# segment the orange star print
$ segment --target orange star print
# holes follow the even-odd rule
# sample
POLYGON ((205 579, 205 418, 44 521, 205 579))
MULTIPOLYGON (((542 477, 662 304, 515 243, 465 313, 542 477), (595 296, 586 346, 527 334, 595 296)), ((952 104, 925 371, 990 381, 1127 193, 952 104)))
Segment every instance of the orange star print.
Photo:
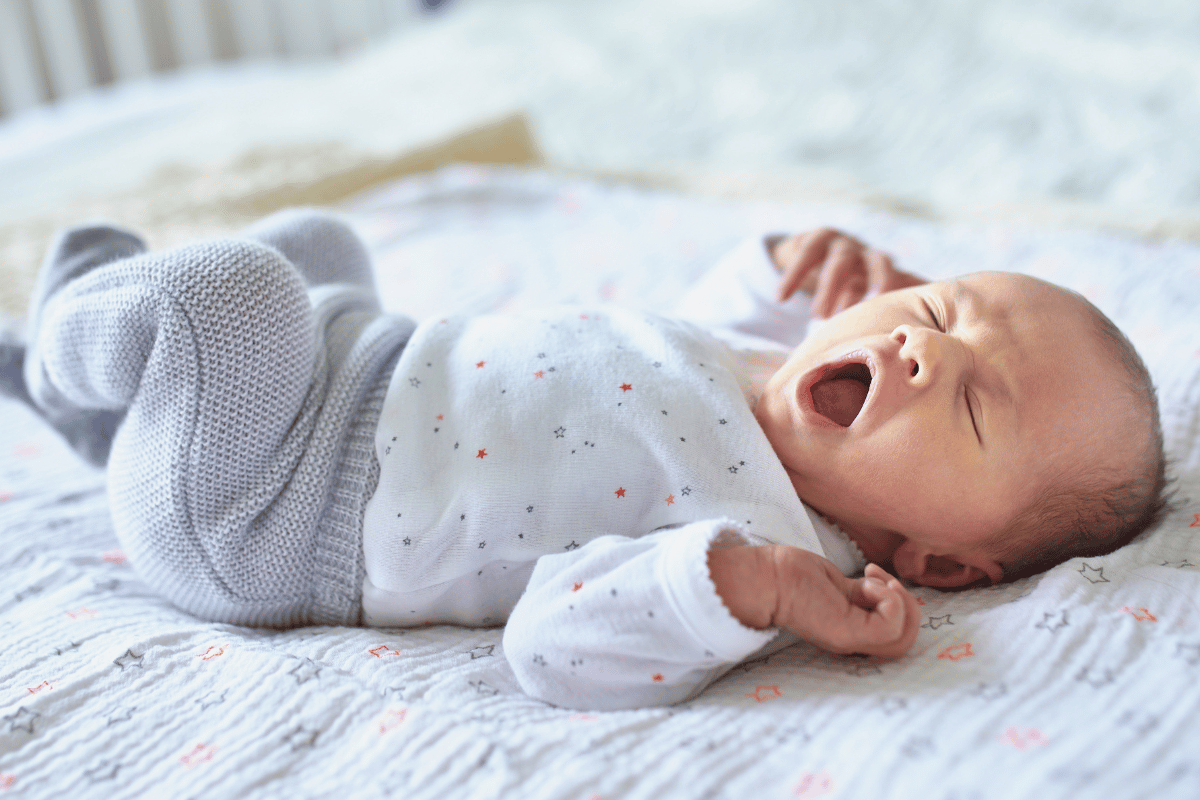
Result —
MULTIPOLYGON (((623 393, 627 392, 632 390, 632 385, 628 383, 623 383, 619 386, 623 393)), ((1198 519, 1200 519, 1200 515, 1198 515, 1198 519)))
POLYGON ((401 651, 396 650, 391 648, 386 645, 380 645, 367 651, 376 658, 381 659, 387 657, 393 657, 401 655, 401 651))
POLYGON ((1122 608, 1122 612, 1129 613, 1135 620, 1142 621, 1157 621, 1157 618, 1146 608, 1131 608, 1127 606, 1122 608))
POLYGON ((761 703, 767 699, 773 697, 781 697, 782 695, 778 685, 769 685, 763 686, 759 685, 753 692, 746 695, 746 696, 755 700, 756 702, 761 703))
POLYGON ((623 487, 619 487, 614 493, 617 497, 621 498, 625 498, 626 491, 623 487))
POLYGON ((406 720, 408 708, 390 709, 385 713, 383 718, 379 725, 378 731, 380 735, 386 734, 402 724, 406 720))
POLYGON ((825 771, 814 773, 806 772, 801 778, 794 790, 793 795, 798 798, 814 798, 829 794, 833 791, 833 783, 831 778, 825 771))
POLYGON ((1048 743, 1047 737, 1038 728, 1020 728, 1010 725, 999 737, 1001 741, 1023 751, 1035 747, 1043 746, 1048 743))
POLYGON ((217 749, 215 745, 197 744, 191 752, 181 757, 180 762, 190 769, 200 764, 211 761, 217 749))
POLYGON ((937 656, 938 659, 944 659, 956 662, 975 655, 972 649, 971 642, 965 643, 948 647, 937 656))

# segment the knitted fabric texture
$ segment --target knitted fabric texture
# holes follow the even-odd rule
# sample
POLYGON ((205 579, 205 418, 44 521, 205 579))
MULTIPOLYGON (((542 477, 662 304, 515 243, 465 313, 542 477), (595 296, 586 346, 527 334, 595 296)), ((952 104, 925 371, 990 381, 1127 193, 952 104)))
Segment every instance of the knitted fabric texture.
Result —
MULTIPOLYGON (((372 439, 391 369, 414 325, 408 319, 381 314, 373 290, 358 283, 306 287, 304 277, 279 250, 256 241, 221 240, 109 262, 62 277, 53 275, 57 262, 48 262, 25 366, 27 384, 36 403, 62 409, 126 411, 108 462, 110 504, 116 531, 131 561, 151 587, 185 610, 208 619, 247 625, 279 627, 359 623, 362 576, 361 512, 378 478, 372 439)), ((66 234, 66 240, 129 236, 102 226, 66 234)))

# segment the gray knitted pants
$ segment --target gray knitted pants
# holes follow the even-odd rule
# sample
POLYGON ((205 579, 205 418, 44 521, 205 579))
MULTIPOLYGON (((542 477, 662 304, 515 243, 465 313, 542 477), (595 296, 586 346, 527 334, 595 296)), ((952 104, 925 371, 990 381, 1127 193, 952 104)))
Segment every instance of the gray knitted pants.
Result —
MULTIPOLYGON (((272 216, 247 231, 244 238, 203 242, 147 255, 139 239, 105 225, 73 229, 62 235, 46 262, 33 300, 24 375, 31 397, 48 419, 119 419, 108 459, 108 486, 113 523, 128 557, 150 586, 183 609, 207 619, 256 626, 287 627, 314 624, 358 624, 361 611, 363 510, 378 478, 373 437, 393 366, 415 325, 409 319, 381 313, 366 252, 353 232, 336 218, 314 211, 292 211, 272 216)), ((107 441, 93 447, 103 457, 107 441)))

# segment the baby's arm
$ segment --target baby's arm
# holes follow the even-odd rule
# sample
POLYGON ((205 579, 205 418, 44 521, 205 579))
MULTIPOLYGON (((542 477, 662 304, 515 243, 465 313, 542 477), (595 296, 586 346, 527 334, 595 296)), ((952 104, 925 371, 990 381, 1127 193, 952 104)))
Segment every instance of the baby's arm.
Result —
POLYGON ((864 578, 853 579, 843 576, 828 559, 808 551, 784 545, 739 546, 710 552, 708 564, 717 591, 735 618, 754 629, 780 627, 827 651, 841 654, 860 653, 891 658, 905 656, 916 637, 920 618, 916 599, 894 578, 877 565, 867 565, 864 578))
POLYGON ((540 558, 525 591, 508 619, 503 638, 504 653, 525 693, 559 706, 593 710, 608 710, 673 704, 694 695, 741 660, 792 644, 795 640, 774 629, 758 630, 738 622, 715 591, 708 569, 708 554, 712 548, 741 546, 752 541, 727 520, 706 520, 640 537, 603 536, 571 551, 540 558))

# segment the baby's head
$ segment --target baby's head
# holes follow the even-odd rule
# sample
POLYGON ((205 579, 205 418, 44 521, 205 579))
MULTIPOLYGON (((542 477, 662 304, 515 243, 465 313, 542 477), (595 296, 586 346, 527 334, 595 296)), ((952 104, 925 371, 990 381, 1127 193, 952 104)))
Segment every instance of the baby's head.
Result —
POLYGON ((802 343, 768 384, 754 412, 802 500, 835 522, 858 543, 868 560, 888 566, 907 581, 946 588, 1009 580, 1038 572, 1074 556, 1109 553, 1149 526, 1163 509, 1164 458, 1157 406, 1150 377, 1131 344, 1103 314, 1079 295, 1049 283, 1013 273, 988 272, 887 293, 858 304, 833 317, 802 343))

